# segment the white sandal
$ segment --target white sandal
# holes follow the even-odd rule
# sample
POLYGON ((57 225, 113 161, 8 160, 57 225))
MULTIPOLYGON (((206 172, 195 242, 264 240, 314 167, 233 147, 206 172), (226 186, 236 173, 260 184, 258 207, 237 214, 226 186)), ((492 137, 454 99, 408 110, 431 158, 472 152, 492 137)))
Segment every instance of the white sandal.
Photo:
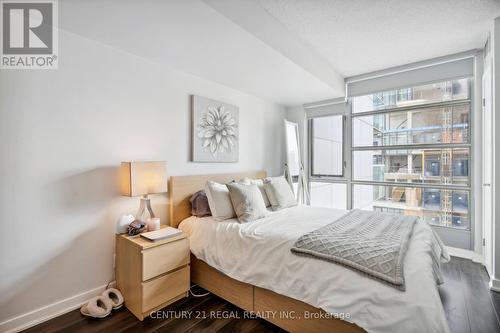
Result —
POLYGON ((111 312, 113 308, 112 302, 108 298, 101 296, 96 296, 88 301, 88 303, 82 306, 80 310, 81 314, 88 317, 99 318, 104 318, 108 316, 111 312))
POLYGON ((102 293, 102 296, 110 300, 113 310, 116 310, 122 307, 124 303, 124 299, 121 293, 118 289, 113 288, 109 288, 102 293))

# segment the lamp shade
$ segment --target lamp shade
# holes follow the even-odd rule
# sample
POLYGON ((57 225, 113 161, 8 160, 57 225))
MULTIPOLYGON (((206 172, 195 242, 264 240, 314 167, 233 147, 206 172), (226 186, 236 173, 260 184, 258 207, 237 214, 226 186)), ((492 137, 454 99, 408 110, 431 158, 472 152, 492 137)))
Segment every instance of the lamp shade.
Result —
POLYGON ((121 181, 121 193, 122 195, 131 197, 157 193, 163 193, 167 192, 167 186, 166 161, 150 161, 148 162, 122 162, 121 165, 120 175, 121 181))

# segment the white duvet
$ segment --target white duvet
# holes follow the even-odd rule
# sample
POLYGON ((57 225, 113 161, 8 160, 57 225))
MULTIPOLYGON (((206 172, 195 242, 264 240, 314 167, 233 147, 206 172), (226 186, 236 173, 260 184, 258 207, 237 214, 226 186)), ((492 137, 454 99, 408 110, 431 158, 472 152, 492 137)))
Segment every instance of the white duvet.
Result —
POLYGON ((422 222, 415 225, 405 260, 404 269, 406 288, 404 292, 362 275, 355 271, 336 264, 291 253, 290 249, 297 238, 306 233, 317 229, 336 220, 348 211, 304 206, 299 206, 272 213, 266 218, 243 224, 234 219, 218 222, 209 217, 201 218, 191 217, 183 221, 179 227, 189 235, 191 251, 199 259, 234 279, 267 289, 307 303, 331 313, 337 314, 370 332, 449 332, 442 304, 438 293, 431 254, 433 243, 432 232, 428 224, 422 222))

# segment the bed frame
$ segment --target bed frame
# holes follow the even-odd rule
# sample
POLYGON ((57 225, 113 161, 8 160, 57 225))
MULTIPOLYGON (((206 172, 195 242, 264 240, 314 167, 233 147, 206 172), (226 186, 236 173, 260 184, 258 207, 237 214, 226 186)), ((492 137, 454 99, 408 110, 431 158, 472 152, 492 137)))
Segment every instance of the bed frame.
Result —
MULTIPOLYGON (((274 292, 269 290, 238 281, 227 276, 200 260, 191 255, 191 281, 216 295, 245 310, 253 312, 283 329, 292 332, 322 332, 353 333, 366 332, 358 326, 336 318, 328 317, 325 311, 300 301, 274 292), (310 314, 309 318, 304 318, 305 313, 310 314)), ((202 189, 208 180, 226 183, 246 177, 253 178, 266 178, 266 171, 241 172, 240 173, 186 176, 174 176, 170 178, 169 186, 170 206, 170 225, 176 228, 183 219, 191 216, 191 208, 189 200, 192 194, 202 189)))

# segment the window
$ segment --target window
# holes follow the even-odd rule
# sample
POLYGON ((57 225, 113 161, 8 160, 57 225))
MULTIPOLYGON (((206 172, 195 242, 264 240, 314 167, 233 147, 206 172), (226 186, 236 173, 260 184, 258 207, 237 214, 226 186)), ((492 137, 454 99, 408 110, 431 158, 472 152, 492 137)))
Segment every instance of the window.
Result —
POLYGON ((353 173, 353 180, 366 181, 389 182, 405 182, 412 183, 469 185, 469 174, 468 170, 469 160, 469 148, 448 148, 438 149, 431 148, 427 149, 397 149, 369 150, 354 150, 352 155, 353 173))
POLYGON ((344 165, 343 152, 343 115, 335 115, 333 116, 321 117, 311 119, 310 130, 312 145, 311 175, 314 177, 336 177, 343 176, 344 165))
POLYGON ((470 185, 469 163, 470 159, 470 117, 469 79, 461 79, 377 93, 352 98, 352 131, 353 135, 352 158, 353 182, 359 182, 353 185, 353 208, 387 211, 408 215, 418 216, 432 224, 452 228, 469 229, 470 185))
POLYGON ((310 179, 312 204, 337 208, 345 205, 349 208, 363 209, 417 216, 433 225, 469 231, 471 227, 470 209, 471 205, 471 118, 470 79, 464 78, 387 91, 350 98, 350 109, 347 115, 347 134, 350 138, 345 146, 343 120, 342 114, 310 119, 310 179), (348 172, 343 172, 344 159, 349 167, 348 172))
POLYGON ((469 229, 469 209, 468 192, 429 188, 409 187, 402 185, 381 186, 379 185, 363 185, 355 184, 353 191, 353 208, 358 209, 395 213, 420 217, 424 220, 433 225, 463 229, 469 229))
POLYGON ((441 82, 413 87, 387 91, 356 97, 352 99, 352 113, 356 113, 367 112, 377 110, 394 109, 436 103, 459 100, 465 100, 469 98, 469 80, 465 77, 464 79, 441 82))
POLYGON ((354 147, 371 146, 408 145, 443 143, 465 143, 469 142, 469 118, 470 108, 469 104, 461 104, 453 106, 411 109, 411 111, 379 113, 373 115, 361 116, 357 116, 353 118, 353 143, 354 147))

